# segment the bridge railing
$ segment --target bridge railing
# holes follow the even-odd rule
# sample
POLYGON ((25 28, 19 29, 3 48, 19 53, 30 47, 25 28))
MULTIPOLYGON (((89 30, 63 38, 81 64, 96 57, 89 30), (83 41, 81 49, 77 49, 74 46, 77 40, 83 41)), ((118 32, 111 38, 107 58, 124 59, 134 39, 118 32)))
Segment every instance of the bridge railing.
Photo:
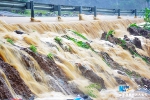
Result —
POLYGON ((14 9, 21 10, 30 9, 31 11, 31 18, 32 18, 36 17, 34 15, 34 10, 41 10, 54 11, 58 11, 58 16, 61 16, 61 12, 64 11, 78 11, 80 15, 81 14, 83 13, 81 12, 92 12, 94 13, 94 17, 98 16, 97 15, 97 12, 103 13, 107 14, 105 13, 113 14, 117 14, 119 18, 121 15, 122 14, 132 14, 133 16, 133 13, 136 18, 138 12, 139 15, 139 13, 143 14, 145 12, 143 11, 138 10, 134 9, 130 10, 112 9, 108 9, 98 8, 96 6, 94 7, 76 6, 60 5, 49 4, 35 3, 33 1, 27 2, 22 2, 13 0, 9 1, 11 0, 0 0, 0 9, 14 9))

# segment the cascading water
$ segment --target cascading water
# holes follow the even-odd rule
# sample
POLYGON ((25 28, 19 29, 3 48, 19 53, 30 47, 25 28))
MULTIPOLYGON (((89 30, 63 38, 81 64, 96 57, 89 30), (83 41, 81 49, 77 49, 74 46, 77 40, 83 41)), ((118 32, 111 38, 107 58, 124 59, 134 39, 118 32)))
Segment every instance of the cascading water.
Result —
MULTIPOLYGON (((105 100, 116 99, 112 93, 108 93, 105 97, 101 92, 100 94, 97 90, 108 89, 106 90, 113 89, 117 91, 116 89, 120 83, 124 83, 130 85, 132 89, 137 88, 138 84, 132 78, 127 75, 118 74, 118 69, 121 73, 134 71, 137 76, 139 75, 145 78, 150 79, 150 65, 145 62, 141 59, 137 57, 132 57, 129 51, 125 50, 119 45, 115 45, 107 41, 101 40, 102 34, 104 31, 115 30, 114 37, 123 37, 124 35, 128 35, 128 37, 133 37, 126 30, 127 26, 132 23, 139 23, 144 21, 141 19, 134 19, 130 20, 126 19, 119 19, 121 20, 107 21, 89 21, 71 22, 49 23, 8 24, 1 21, 0 24, 0 58, 0 91, 5 91, 0 93, 0 98, 4 99, 21 97, 28 100, 31 95, 34 95, 38 98, 51 97, 55 94, 65 97, 66 96, 74 97, 78 94, 88 94, 89 90, 85 87, 93 83, 100 85, 101 89, 95 90, 96 100, 107 99, 105 100), (86 39, 76 34, 70 30, 74 30, 81 33, 86 39), (16 34, 14 31, 16 30, 23 31, 25 34, 16 34), (32 48, 38 50, 34 52, 30 49, 31 45, 36 46, 32 48), (7 40, 8 39, 13 40, 13 43, 7 40)), ((139 53, 144 55, 150 58, 150 40, 141 37, 142 44, 143 50, 136 48, 139 53)))

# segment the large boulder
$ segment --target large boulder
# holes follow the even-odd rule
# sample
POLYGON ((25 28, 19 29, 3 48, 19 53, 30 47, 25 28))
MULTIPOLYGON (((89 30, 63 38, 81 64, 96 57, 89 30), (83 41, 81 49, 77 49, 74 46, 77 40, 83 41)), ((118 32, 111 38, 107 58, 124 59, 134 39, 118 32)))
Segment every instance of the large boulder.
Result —
POLYGON ((7 86, 6 82, 2 76, 2 73, 0 73, 0 100, 3 99, 1 100, 8 99, 13 98, 13 97, 8 87, 7 86))
POLYGON ((104 82, 104 80, 99 76, 95 73, 94 73, 92 69, 87 69, 86 66, 81 65, 80 63, 76 63, 76 65, 79 69, 84 77, 90 80, 91 82, 99 84, 101 87, 101 89, 106 89, 104 82))
MULTIPOLYGON (((19 95, 21 95, 23 98, 28 99, 30 98, 28 97, 30 97, 32 93, 29 88, 28 88, 24 82, 21 78, 18 72, 15 68, 12 68, 14 67, 6 63, 0 58, 0 70, 1 68, 7 77, 8 81, 16 94, 19 95)), ((3 84, 3 86, 4 90, 2 91, 5 91, 5 88, 7 92, 6 93, 4 92, 4 94, 2 96, 5 95, 9 95, 7 96, 3 96, 6 97, 11 97, 11 96, 3 82, 1 78, 1 84, 3 84)), ((6 81, 5 79, 5 83, 7 83, 6 81)), ((1 98, 1 95, 0 96, 1 98)))
POLYGON ((133 39, 133 43, 137 48, 142 49, 141 41, 136 37, 133 39))
POLYGON ((127 29, 131 35, 140 36, 144 36, 142 37, 149 38, 150 40, 150 31, 140 27, 128 27, 127 29))

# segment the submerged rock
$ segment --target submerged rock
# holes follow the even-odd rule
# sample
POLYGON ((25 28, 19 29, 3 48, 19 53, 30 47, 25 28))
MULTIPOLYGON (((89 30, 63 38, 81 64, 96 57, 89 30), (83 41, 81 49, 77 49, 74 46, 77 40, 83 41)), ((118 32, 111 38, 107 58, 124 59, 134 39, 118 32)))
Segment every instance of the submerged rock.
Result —
POLYGON ((69 80, 66 76, 62 69, 57 66, 53 59, 49 59, 49 58, 43 55, 36 53, 33 52, 27 48, 22 49, 25 51, 36 60, 41 68, 42 69, 46 72, 46 74, 50 75, 49 82, 51 84, 51 88, 56 91, 58 92, 62 92, 63 94, 67 94, 71 95, 72 93, 72 95, 78 93, 76 92, 81 93, 83 93, 78 89, 75 90, 79 90, 74 92, 72 88, 73 87, 70 87, 68 82, 69 80))
POLYGON ((133 41, 133 43, 137 48, 142 49, 141 41, 136 37, 135 37, 133 41))
POLYGON ((2 100, 6 99, 13 98, 13 97, 10 91, 9 90, 9 89, 6 84, 6 82, 3 78, 1 72, 0 74, 0 100, 2 99, 2 100))
POLYGON ((125 85, 126 84, 125 81, 120 78, 116 77, 115 78, 115 79, 119 85, 125 85))
POLYGON ((16 32, 18 34, 23 34, 25 33, 17 30, 13 32, 16 32))
POLYGON ((10 65, 6 63, 0 58, 0 67, 3 71, 7 77, 8 80, 15 93, 18 95, 20 95, 24 98, 28 99, 32 93, 29 89, 25 84, 23 80, 21 78, 17 70, 10 65))
POLYGON ((149 38, 150 40, 150 31, 148 30, 146 30, 140 27, 128 27, 127 29, 130 33, 132 35, 138 36, 142 36, 146 38, 149 38))
POLYGON ((91 82, 99 84, 101 87, 101 89, 106 89, 104 82, 104 80, 96 74, 90 69, 88 69, 84 66, 79 63, 76 63, 76 65, 79 69, 84 77, 90 80, 91 82))

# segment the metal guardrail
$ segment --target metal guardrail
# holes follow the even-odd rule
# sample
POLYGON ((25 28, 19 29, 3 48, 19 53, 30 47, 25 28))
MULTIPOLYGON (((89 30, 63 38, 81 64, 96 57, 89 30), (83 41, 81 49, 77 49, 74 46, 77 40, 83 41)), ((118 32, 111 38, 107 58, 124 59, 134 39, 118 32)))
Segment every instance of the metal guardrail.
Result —
POLYGON ((24 2, 12 0, 11 1, 9 0, 0 0, 0 9, 17 9, 21 10, 30 9, 31 11, 31 18, 34 18, 34 9, 37 10, 41 10, 54 11, 58 11, 58 16, 61 16, 61 11, 78 11, 80 15, 81 14, 82 14, 83 11, 88 12, 94 12, 94 17, 98 16, 97 15, 97 12, 106 13, 117 14, 118 16, 118 17, 122 14, 134 14, 136 18, 138 12, 139 13, 144 13, 144 11, 139 11, 139 10, 137 11, 136 9, 130 10, 113 9, 107 9, 97 8, 96 6, 94 7, 77 6, 59 5, 47 4, 35 3, 32 1, 28 2, 24 2))

